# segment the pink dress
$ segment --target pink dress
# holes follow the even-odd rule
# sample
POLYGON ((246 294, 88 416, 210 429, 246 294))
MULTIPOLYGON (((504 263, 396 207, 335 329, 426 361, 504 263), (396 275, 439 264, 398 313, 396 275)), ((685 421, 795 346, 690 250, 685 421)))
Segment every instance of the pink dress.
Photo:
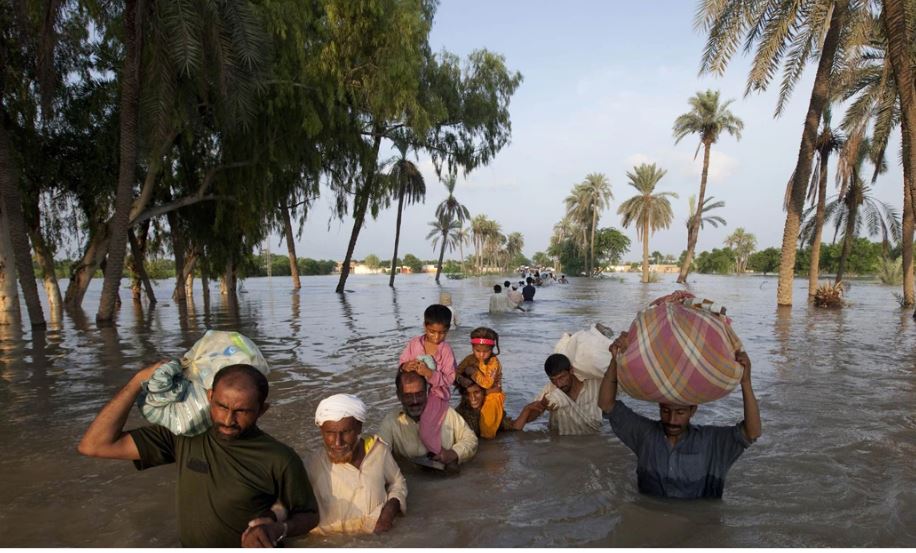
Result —
MULTIPOLYGON (((443 341, 432 356, 438 367, 428 379, 429 389, 428 399, 420 418, 419 427, 420 440, 429 452, 438 455, 441 451, 441 428, 448 408, 451 395, 451 388, 456 376, 456 364, 453 351, 449 344, 443 341)), ((425 355, 425 335, 420 335, 409 340, 399 359, 399 365, 425 355)))

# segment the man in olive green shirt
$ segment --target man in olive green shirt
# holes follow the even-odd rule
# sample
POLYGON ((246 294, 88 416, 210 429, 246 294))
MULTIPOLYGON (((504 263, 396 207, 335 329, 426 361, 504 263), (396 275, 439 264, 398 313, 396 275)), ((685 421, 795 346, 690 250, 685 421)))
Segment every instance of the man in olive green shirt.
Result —
POLYGON ((136 373, 129 383, 102 409, 85 433, 78 449, 85 456, 132 460, 139 470, 175 462, 178 469, 178 505, 179 535, 182 545, 189 547, 275 546, 285 538, 308 533, 318 522, 317 504, 301 459, 294 450, 261 431, 255 423, 267 409, 268 386, 266 377, 249 365, 235 365, 224 368, 217 374, 208 395, 213 426, 207 432, 193 437, 177 436, 162 426, 149 426, 124 432, 123 428, 131 406, 139 393, 141 383, 150 378, 158 363, 136 373), (270 513, 270 508, 277 500, 289 507, 289 518, 284 522, 273 521, 249 527, 249 522, 270 513))

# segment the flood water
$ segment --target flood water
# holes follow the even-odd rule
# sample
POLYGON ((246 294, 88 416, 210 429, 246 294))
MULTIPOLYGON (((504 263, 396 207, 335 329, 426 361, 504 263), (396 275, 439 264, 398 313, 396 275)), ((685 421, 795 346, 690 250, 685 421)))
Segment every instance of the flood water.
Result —
MULTIPOLYGON (((608 425, 596 436, 560 437, 547 432, 545 419, 481 445, 478 456, 456 476, 445 478, 408 468, 408 511, 385 536, 305 538, 298 545, 434 547, 449 546, 730 546, 916 546, 916 326, 909 312, 897 308, 891 287, 854 283, 846 310, 826 311, 804 305, 805 281, 796 281, 794 309, 776 311, 774 278, 692 276, 691 291, 725 304, 753 362, 753 381, 762 412, 763 436, 732 466, 722 500, 682 501, 650 499, 636 492, 635 456, 615 438, 608 425)), ((400 276, 393 291, 383 276, 351 276, 345 296, 333 294, 336 276, 304 278, 297 294, 285 278, 245 280, 237 311, 221 301, 215 286, 211 313, 204 313, 199 289, 194 309, 182 314, 170 298, 172 282, 157 283, 160 304, 151 310, 132 306, 125 288, 117 328, 95 328, 99 281, 88 292, 84 317, 66 315, 60 328, 33 334, 0 327, 0 490, 0 546, 177 546, 174 466, 137 472, 129 462, 84 459, 74 452, 78 439, 96 412, 143 363, 183 353, 207 328, 240 330, 259 345, 274 369, 270 376, 272 409, 261 419, 261 427, 302 454, 321 445, 313 421, 315 406, 325 395, 356 392, 369 406, 368 432, 397 404, 393 379, 398 354, 408 338, 421 332, 422 309, 438 300, 440 290, 429 275, 400 276)), ((515 416, 546 382, 542 363, 561 334, 601 321, 617 330, 626 329, 639 307, 676 288, 671 274, 661 283, 642 285, 630 274, 611 280, 572 279, 570 285, 539 288, 532 312, 491 316, 486 312, 491 285, 503 278, 443 280, 442 290, 451 291, 461 326, 448 335, 459 359, 469 352, 468 333, 473 326, 488 325, 499 331, 508 415, 515 416)), ((700 408, 693 421, 702 424, 734 424, 742 418, 740 390, 726 399, 700 408)), ((656 418, 655 406, 630 400, 636 410, 656 418)), ((134 409, 128 427, 142 423, 134 409)))

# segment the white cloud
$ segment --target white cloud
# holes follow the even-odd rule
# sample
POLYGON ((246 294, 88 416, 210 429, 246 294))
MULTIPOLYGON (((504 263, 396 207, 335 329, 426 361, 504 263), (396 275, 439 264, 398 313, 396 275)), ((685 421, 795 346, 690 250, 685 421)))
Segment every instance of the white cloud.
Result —
MULTIPOLYGON (((708 180, 712 183, 719 183, 724 182, 737 173, 740 164, 738 160, 720 151, 712 150, 710 153, 710 159, 708 171, 708 180)), ((700 177, 702 173, 703 161, 703 154, 702 148, 696 158, 691 155, 679 152, 675 154, 675 161, 678 167, 678 171, 681 176, 700 177)))

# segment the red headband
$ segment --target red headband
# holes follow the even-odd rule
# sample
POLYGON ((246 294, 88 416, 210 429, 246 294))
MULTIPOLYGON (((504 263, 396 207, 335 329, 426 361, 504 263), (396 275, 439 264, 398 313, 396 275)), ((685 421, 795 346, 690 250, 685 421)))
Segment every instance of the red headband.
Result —
POLYGON ((496 342, 494 340, 486 338, 471 338, 471 345, 483 345, 494 346, 496 342))

